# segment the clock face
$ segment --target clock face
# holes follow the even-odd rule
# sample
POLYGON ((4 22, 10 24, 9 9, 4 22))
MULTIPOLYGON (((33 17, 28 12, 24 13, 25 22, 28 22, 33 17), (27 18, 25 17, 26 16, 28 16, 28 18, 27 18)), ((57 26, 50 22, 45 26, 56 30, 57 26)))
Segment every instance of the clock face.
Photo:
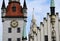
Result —
POLYGON ((18 26, 18 22, 16 20, 12 20, 10 25, 15 28, 16 27, 18 26))

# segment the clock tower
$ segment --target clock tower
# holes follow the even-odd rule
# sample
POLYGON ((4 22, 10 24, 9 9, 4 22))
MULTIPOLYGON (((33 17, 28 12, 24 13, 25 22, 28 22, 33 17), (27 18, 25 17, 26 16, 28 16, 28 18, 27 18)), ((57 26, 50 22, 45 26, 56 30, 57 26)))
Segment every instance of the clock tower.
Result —
POLYGON ((5 3, 5 1, 3 0, 1 11, 2 15, 1 14, 3 26, 3 39, 1 40, 6 41, 27 41, 26 29, 27 17, 27 11, 26 0, 24 0, 23 8, 22 5, 21 7, 20 0, 9 0, 8 6, 6 8, 5 3))

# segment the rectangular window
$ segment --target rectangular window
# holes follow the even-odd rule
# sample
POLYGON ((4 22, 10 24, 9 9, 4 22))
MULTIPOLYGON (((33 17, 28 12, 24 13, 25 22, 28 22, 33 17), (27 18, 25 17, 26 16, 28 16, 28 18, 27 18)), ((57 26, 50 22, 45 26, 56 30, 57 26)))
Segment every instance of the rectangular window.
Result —
POLYGON ((45 35, 45 41, 48 41, 48 35, 45 35))
POLYGON ((16 10, 16 6, 13 6, 12 9, 14 13, 16 10))
POLYGON ((11 41, 11 38, 8 38, 8 41, 11 41))
POLYGON ((17 33, 20 33, 20 28, 17 28, 17 33))
POLYGON ((20 41, 20 38, 17 38, 17 41, 20 41))
POLYGON ((11 33, 12 32, 10 27, 9 29, 8 27, 8 33, 11 33))

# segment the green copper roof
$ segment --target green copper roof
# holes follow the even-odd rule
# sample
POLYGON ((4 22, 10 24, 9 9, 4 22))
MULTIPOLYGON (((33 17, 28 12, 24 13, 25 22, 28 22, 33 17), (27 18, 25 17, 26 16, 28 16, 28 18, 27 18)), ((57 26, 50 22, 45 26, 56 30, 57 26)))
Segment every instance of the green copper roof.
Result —
POLYGON ((23 38, 27 38, 26 29, 26 23, 24 23, 22 35, 23 38))
POLYGON ((54 0, 51 0, 51 5, 49 6, 54 7, 55 7, 55 5, 54 0))

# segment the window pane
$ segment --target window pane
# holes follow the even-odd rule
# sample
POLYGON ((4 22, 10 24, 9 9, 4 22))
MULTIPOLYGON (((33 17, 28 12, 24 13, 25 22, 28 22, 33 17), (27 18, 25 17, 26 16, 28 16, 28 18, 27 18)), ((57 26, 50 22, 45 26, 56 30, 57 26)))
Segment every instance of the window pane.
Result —
POLYGON ((12 9, 15 13, 16 10, 16 7, 14 6, 13 5, 12 9))
POLYGON ((20 28, 17 28, 17 33, 20 33, 20 28))
POLYGON ((8 33, 11 33, 11 28, 8 28, 8 33))
POLYGON ((48 35, 45 35, 45 41, 48 41, 48 35))
POLYGON ((20 38, 17 38, 17 41, 20 41, 20 38))
POLYGON ((8 41, 11 41, 11 38, 8 38, 8 41))

